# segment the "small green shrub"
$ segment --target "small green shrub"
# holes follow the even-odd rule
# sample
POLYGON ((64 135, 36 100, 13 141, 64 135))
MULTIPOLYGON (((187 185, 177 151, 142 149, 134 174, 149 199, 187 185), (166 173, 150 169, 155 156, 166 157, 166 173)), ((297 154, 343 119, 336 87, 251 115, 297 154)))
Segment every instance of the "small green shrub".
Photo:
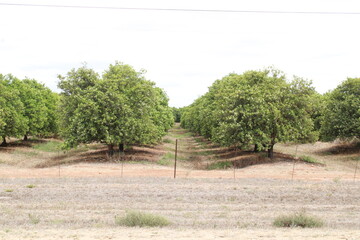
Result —
POLYGON ((310 156, 301 156, 299 159, 302 161, 309 163, 316 164, 323 164, 320 162, 316 159, 310 156))
POLYGON ((29 219, 30 223, 34 224, 34 225, 39 223, 40 222, 40 218, 37 216, 30 214, 28 214, 29 219))
POLYGON ((137 211, 127 211, 126 215, 123 217, 115 216, 115 222, 116 224, 121 226, 136 227, 161 227, 166 226, 170 224, 170 221, 165 218, 162 216, 152 214, 148 213, 144 213, 137 211))
POLYGON ((227 169, 232 167, 233 166, 232 162, 228 161, 220 161, 222 162, 217 162, 210 164, 207 168, 208 170, 223 169, 227 169))
POLYGON ((341 178, 339 177, 337 177, 332 180, 336 183, 340 183, 341 178))
POLYGON ((25 186, 28 188, 35 188, 36 186, 32 184, 25 186))
POLYGON ((3 191, 8 192, 13 192, 15 190, 11 189, 6 189, 3 191))
POLYGON ((322 220, 316 217, 307 215, 303 212, 299 212, 291 215, 283 215, 278 217, 274 220, 273 225, 277 227, 294 227, 311 228, 322 227, 324 224, 322 220))

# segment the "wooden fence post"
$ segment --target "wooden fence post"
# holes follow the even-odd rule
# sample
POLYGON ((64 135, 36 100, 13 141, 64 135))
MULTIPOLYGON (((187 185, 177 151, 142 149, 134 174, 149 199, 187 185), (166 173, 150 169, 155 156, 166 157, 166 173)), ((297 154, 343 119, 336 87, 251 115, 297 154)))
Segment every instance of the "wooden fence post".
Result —
POLYGON ((175 156, 174 171, 174 180, 176 178, 176 174, 177 162, 177 155, 178 143, 178 139, 176 139, 175 152, 175 156))

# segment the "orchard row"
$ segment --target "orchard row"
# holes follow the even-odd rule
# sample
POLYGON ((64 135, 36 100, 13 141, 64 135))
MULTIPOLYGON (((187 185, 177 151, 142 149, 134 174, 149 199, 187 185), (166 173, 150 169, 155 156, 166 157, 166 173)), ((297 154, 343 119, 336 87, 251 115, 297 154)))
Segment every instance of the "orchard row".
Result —
POLYGON ((224 146, 235 146, 241 148, 247 148, 254 145, 254 151, 268 150, 268 157, 273 157, 273 149, 275 144, 279 142, 313 142, 319 140, 332 140, 336 138, 360 138, 360 78, 349 78, 334 90, 323 95, 316 92, 311 82, 298 77, 288 80, 281 71, 270 68, 259 71, 248 71, 242 74, 231 74, 213 83, 208 92, 196 100, 189 106, 181 109, 181 122, 182 126, 206 137, 224 146))
POLYGON ((100 142, 108 145, 110 151, 117 145, 122 152, 125 144, 152 144, 160 141, 174 122, 172 110, 168 105, 168 99, 164 91, 156 86, 153 82, 145 79, 143 71, 135 71, 131 66, 117 62, 107 68, 101 76, 93 70, 84 66, 78 69, 73 69, 64 76, 59 76, 59 82, 58 87, 63 91, 58 95, 34 80, 19 80, 10 75, 0 75, 0 135, 3 139, 3 145, 6 145, 6 137, 34 136, 59 135, 65 139, 64 147, 74 147, 82 143, 100 142))

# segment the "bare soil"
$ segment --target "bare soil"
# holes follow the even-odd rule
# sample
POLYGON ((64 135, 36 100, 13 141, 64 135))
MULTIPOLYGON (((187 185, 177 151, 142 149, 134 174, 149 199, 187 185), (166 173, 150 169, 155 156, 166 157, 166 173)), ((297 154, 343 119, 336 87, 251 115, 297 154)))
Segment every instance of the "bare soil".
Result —
POLYGON ((158 239, 348 239, 360 239, 360 176, 355 177, 355 167, 360 154, 358 148, 344 143, 321 143, 296 145, 276 144, 276 160, 270 161, 261 153, 257 154, 219 147, 199 137, 191 136, 186 130, 176 127, 169 134, 163 144, 155 147, 138 146, 127 150, 125 155, 109 157, 102 146, 91 146, 83 151, 63 153, 59 152, 44 153, 33 149, 32 145, 10 144, 10 147, 0 149, 0 239, 158 239), (169 219, 172 223, 168 228, 126 228, 115 225, 115 216, 123 215, 130 209, 159 214, 169 219), (280 229, 272 226, 273 220, 279 215, 292 213, 304 210, 307 214, 317 216, 324 220, 325 226, 319 229, 280 229), (233 163, 243 164, 244 160, 252 163, 245 167, 234 164, 238 168, 234 169, 205 170, 209 164, 218 161, 229 161, 233 163), (166 153, 173 152, 176 138, 179 146, 177 179, 173 179, 173 158, 166 153), (302 154, 315 158, 324 164, 308 164, 297 160, 302 154))

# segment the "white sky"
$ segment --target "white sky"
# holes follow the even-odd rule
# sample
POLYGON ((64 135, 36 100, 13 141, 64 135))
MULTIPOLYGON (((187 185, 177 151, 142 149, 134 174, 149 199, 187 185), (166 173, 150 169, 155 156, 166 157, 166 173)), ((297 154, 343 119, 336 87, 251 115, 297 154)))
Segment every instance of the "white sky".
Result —
MULTIPOLYGON (((66 74, 70 69, 80 67, 84 61, 92 68, 101 73, 117 60, 131 65, 136 69, 147 69, 146 77, 165 90, 170 98, 170 105, 178 107, 189 105, 198 97, 206 92, 209 86, 216 80, 232 72, 241 73, 247 70, 257 70, 271 65, 285 72, 289 76, 296 75, 313 81, 315 88, 321 93, 331 90, 348 77, 360 77, 360 14, 354 15, 269 14, 154 11, 115 10, 8 6, 0 5, 0 73, 4 74, 11 73, 20 78, 28 77, 37 79, 55 91, 59 91, 57 87, 57 74, 66 74)), ((75 0, 69 1, 61 0, 34 0, 20 1, 0 0, 0 3, 12 3, 99 6, 128 7, 209 9, 279 11, 324 11, 360 12, 360 0, 247 0, 183 0, 179 1, 159 0, 125 0, 121 1, 105 0, 75 0)))

